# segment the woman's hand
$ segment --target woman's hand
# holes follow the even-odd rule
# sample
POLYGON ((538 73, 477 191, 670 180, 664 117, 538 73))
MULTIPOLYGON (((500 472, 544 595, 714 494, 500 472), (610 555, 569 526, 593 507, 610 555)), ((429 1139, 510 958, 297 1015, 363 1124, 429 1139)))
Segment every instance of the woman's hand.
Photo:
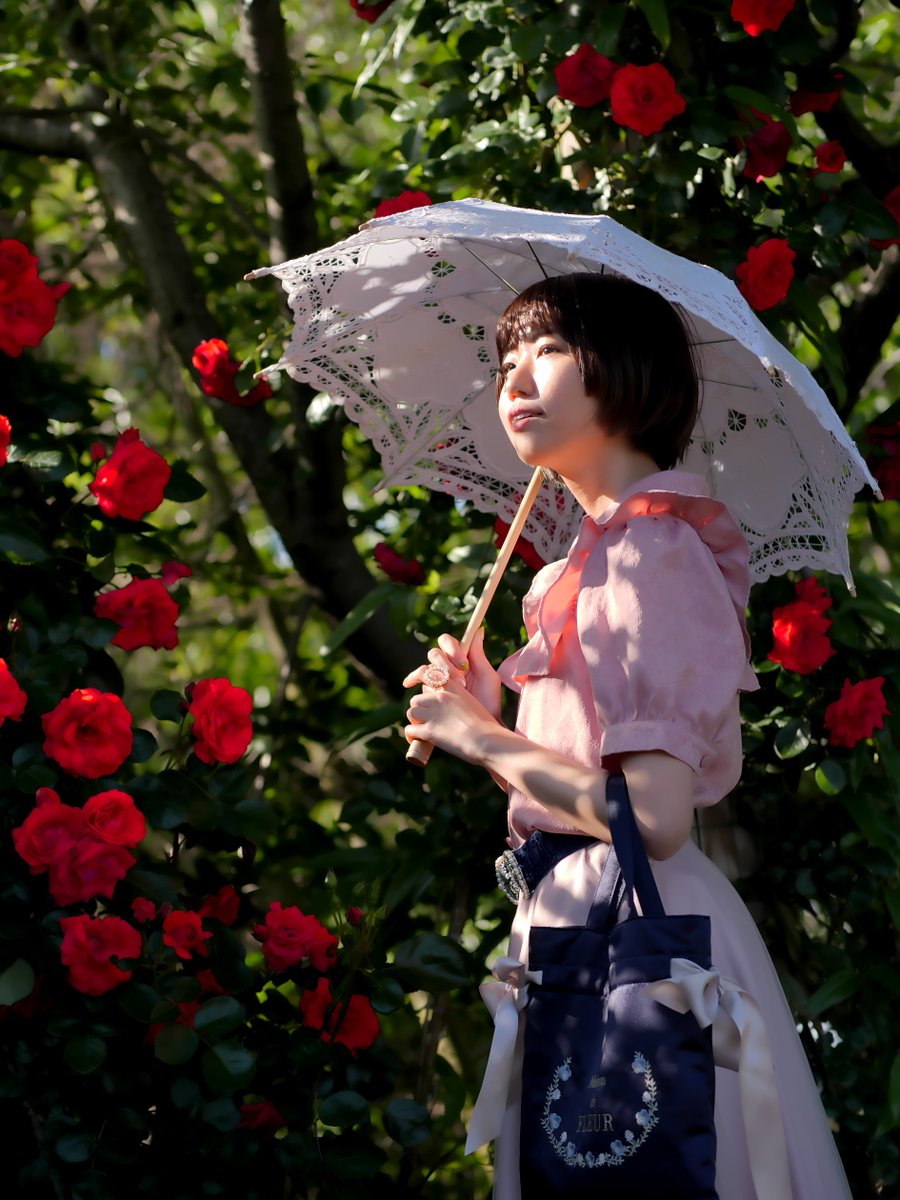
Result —
POLYGON ((439 688, 431 688, 426 685, 423 691, 412 697, 407 714, 408 724, 403 731, 408 741, 423 740, 470 763, 479 764, 483 761, 486 741, 494 730, 503 727, 465 687, 459 677, 449 679, 447 684, 439 688))

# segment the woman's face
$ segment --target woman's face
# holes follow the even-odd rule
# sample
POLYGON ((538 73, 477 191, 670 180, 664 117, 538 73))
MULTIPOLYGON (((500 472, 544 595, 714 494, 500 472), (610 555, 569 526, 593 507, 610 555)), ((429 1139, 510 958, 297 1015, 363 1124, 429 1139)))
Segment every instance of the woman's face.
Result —
POLYGON ((569 346, 559 335, 550 333, 520 343, 506 354, 500 368, 503 381, 499 402, 500 419, 520 460, 532 466, 543 466, 554 470, 567 479, 578 479, 582 466, 596 461, 599 444, 609 439, 599 423, 597 400, 586 392, 578 365, 569 346))

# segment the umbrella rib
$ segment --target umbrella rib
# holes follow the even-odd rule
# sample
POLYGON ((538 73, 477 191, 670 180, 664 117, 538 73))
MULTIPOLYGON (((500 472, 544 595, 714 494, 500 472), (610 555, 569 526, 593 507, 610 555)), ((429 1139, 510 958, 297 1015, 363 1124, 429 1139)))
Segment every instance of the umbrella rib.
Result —
POLYGON ((549 277, 543 265, 537 255, 531 242, 526 242, 527 246, 544 277, 544 279, 548 279, 549 277))
POLYGON ((517 288, 501 275, 478 255, 477 255, 465 241, 460 241, 460 245, 499 281, 513 293, 517 294, 519 289, 517 288))

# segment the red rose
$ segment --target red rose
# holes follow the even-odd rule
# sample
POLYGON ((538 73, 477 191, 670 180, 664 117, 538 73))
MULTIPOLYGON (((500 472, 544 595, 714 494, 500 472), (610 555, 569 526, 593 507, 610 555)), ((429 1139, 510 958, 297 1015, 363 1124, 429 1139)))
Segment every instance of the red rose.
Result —
POLYGON ((200 376, 200 386, 204 393, 234 405, 248 407, 272 396, 271 386, 266 378, 261 380, 244 395, 239 392, 234 380, 243 363, 231 358, 227 343, 221 339, 216 338, 199 343, 192 356, 192 364, 200 376))
POLYGON ((747 140, 747 159, 742 174, 756 181, 776 175, 784 166, 788 152, 791 146, 791 137, 786 125, 760 113, 764 122, 761 128, 747 140))
POLYGON ((37 276, 37 261, 22 243, 11 238, 0 242, 0 350, 12 357, 18 357, 25 347, 36 347, 55 323, 58 299, 68 290, 68 285, 50 286, 37 276))
MULTIPOLYGON (((536 550, 532 542, 520 535, 516 542, 514 552, 530 567, 536 570, 541 569, 546 563, 536 550)), ((498 517, 495 522, 495 546, 500 549, 510 528, 509 524, 498 517)))
POLYGON ((156 916, 156 907, 151 900, 142 897, 137 897, 132 901, 131 906, 135 919, 140 923, 147 923, 153 921, 156 916))
POLYGON ((361 909, 356 906, 352 906, 347 909, 346 917, 349 924, 353 927, 359 927, 364 919, 364 915, 361 909))
POLYGON ((374 216, 378 218, 408 211, 421 207, 428 206, 433 203, 430 197, 422 191, 406 190, 396 197, 382 200, 375 209, 374 216))
POLYGON ((628 64, 617 71, 613 78, 610 93, 612 118, 618 123, 646 136, 660 131, 673 118, 685 111, 686 105, 684 98, 677 91, 674 79, 661 63, 653 63, 646 66, 628 64))
POLYGON ((83 812, 87 829, 97 839, 113 844, 131 847, 135 846, 146 836, 147 830, 145 818, 135 806, 133 798, 125 792, 113 789, 91 796, 85 804, 83 812))
POLYGON ((55 760, 63 769, 75 775, 92 779, 116 771, 129 756, 133 746, 132 718, 121 699, 114 694, 101 692, 94 688, 75 689, 50 712, 41 716, 45 738, 43 746, 44 753, 55 760))
POLYGON ((62 804, 58 796, 51 788, 40 789, 36 797, 36 806, 26 818, 22 825, 12 831, 16 851, 29 866, 32 874, 39 874, 47 870, 54 861, 72 850, 85 833, 84 815, 81 809, 62 804))
POLYGON ((22 284, 38 277, 38 259, 30 253, 24 244, 14 239, 0 240, 0 297, 11 294, 22 284))
POLYGON ((202 996, 205 997, 215 995, 228 995, 227 990, 220 985, 211 969, 207 968, 197 972, 195 977, 202 988, 202 996))
POLYGON ((796 0, 732 0, 731 13, 732 18, 741 24, 749 35, 756 37, 766 30, 776 31, 794 6, 796 0))
POLYGON ((69 967, 69 981, 74 988, 89 995, 100 995, 131 979, 132 972, 119 967, 113 960, 138 958, 141 952, 141 934, 123 919, 113 916, 98 918, 85 915, 62 918, 60 923, 63 933, 61 952, 62 962, 69 967))
POLYGON ((92 462, 99 462, 107 457, 108 452, 105 446, 99 442, 93 442, 90 447, 90 455, 92 462))
POLYGON ((800 116, 810 112, 829 112, 841 96, 843 75, 835 75, 835 81, 837 85, 836 89, 826 92, 819 92, 800 86, 791 96, 788 107, 791 113, 796 116, 800 116))
POLYGON ((252 738, 253 730, 250 718, 253 705, 252 698, 244 689, 234 686, 224 678, 197 681, 193 686, 188 710, 194 717, 193 734, 195 741, 194 751, 206 763, 234 763, 244 754, 252 738))
POLYGON ((740 264, 736 270, 739 291, 756 311, 761 311, 770 308, 784 300, 788 293, 794 274, 793 261, 797 255, 785 239, 770 238, 757 247, 750 247, 746 261, 740 264))
POLYGON ((307 989, 301 997, 300 1006, 303 1024, 310 1028, 321 1030, 322 1041, 340 1043, 348 1048, 354 1056, 361 1050, 370 1047, 379 1035, 380 1024, 368 998, 359 994, 353 994, 345 1005, 334 1005, 330 982, 324 976, 318 980, 315 990, 307 989))
POLYGON ((554 67, 559 97, 564 100, 568 100, 580 107, 591 107, 609 98, 612 81, 620 66, 594 50, 588 43, 582 43, 574 53, 569 55, 554 67))
POLYGON ((814 150, 817 166, 813 174, 821 172, 832 173, 839 173, 847 162, 846 152, 838 141, 830 141, 818 145, 814 150))
POLYGON ((8 449, 11 443, 12 428, 9 419, 4 415, 0 414, 0 467, 5 466, 8 460, 8 449))
POLYGON ((228 926, 233 925, 237 918, 240 906, 240 896, 232 885, 228 884, 220 888, 215 895, 207 896, 202 902, 198 909, 198 913, 201 918, 206 917, 216 919, 228 926))
POLYGON ((110 620, 121 626, 111 643, 127 651, 146 646, 156 649, 173 649, 178 643, 178 634, 175 625, 181 609, 169 595, 164 582, 156 579, 134 579, 124 587, 100 594, 95 601, 94 613, 98 618, 110 620))
POLYGON ((19 721, 27 703, 27 695, 19 685, 9 669, 8 665, 4 659, 0 658, 0 727, 6 719, 19 721))
POLYGON ((171 469, 165 459, 141 441, 138 429, 129 429, 119 437, 109 458, 99 469, 89 489, 96 498, 103 514, 109 517, 123 517, 130 520, 138 520, 160 506, 171 475, 171 469))
POLYGON ((393 0, 350 0, 351 7, 358 17, 372 24, 391 4, 393 0))
POLYGON ((773 611, 773 648, 768 657, 772 661, 780 663, 786 669, 801 674, 808 674, 822 666, 835 652, 827 635, 831 622, 818 607, 804 600, 797 600, 773 611))
POLYGON ((271 1101, 266 1100, 255 1104, 245 1104, 240 1106, 241 1120, 238 1128, 256 1129, 266 1136, 274 1136, 287 1122, 271 1101))
POLYGON ((180 579, 191 577, 193 574, 192 568, 188 565, 173 561, 162 563, 160 570, 160 574, 162 581, 167 588, 173 587, 180 579))
POLYGON ((884 197, 883 205, 898 224, 898 234, 888 239, 870 239, 870 244, 876 249, 885 249, 892 245, 900 243, 900 184, 884 197))
POLYGON ((851 748, 860 741, 871 736, 874 730, 883 728, 885 715, 890 715, 882 690, 885 679, 879 676, 852 684, 845 679, 839 699, 828 705, 824 715, 824 723, 830 734, 829 740, 832 745, 851 748))
POLYGON ((124 878, 136 860, 125 847, 101 841, 91 836, 83 837, 70 849, 56 857, 49 867, 49 889, 56 903, 63 906, 90 900, 100 896, 112 897, 118 882, 124 878))
POLYGON ((190 959, 194 951, 205 957, 209 953, 204 941, 212 937, 212 933, 203 930, 200 915, 191 912, 173 911, 163 920, 163 942, 174 949, 179 958, 190 959))
POLYGON ((306 958, 317 971, 325 972, 335 963, 337 955, 337 938, 324 927, 316 917, 305 915, 296 905, 283 909, 280 902, 276 901, 271 904, 263 924, 256 924, 252 935, 263 944, 263 953, 268 968, 273 971, 285 970, 306 958))
POLYGON ((414 560, 405 560, 395 551, 385 543, 381 542, 374 547, 373 555, 378 565, 393 582, 410 586, 417 586, 423 583, 425 579, 425 572, 421 564, 414 560))
POLYGON ((827 590, 813 577, 808 577, 795 584, 795 593, 798 599, 810 605, 818 613, 823 613, 831 607, 833 602, 827 590))

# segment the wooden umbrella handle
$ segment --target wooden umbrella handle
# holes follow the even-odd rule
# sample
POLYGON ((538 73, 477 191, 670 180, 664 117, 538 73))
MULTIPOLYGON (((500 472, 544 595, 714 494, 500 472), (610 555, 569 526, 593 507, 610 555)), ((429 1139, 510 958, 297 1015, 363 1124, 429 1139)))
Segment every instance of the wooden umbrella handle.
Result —
MULTIPOLYGON (((476 606, 472 613, 460 643, 463 655, 467 657, 478 630, 482 625, 488 609, 514 550, 519 537, 537 496, 544 478, 543 468, 538 466, 535 470, 495 561, 476 606)), ((405 760, 422 766, 428 763, 434 745, 425 741, 413 740, 409 745, 405 760)))

